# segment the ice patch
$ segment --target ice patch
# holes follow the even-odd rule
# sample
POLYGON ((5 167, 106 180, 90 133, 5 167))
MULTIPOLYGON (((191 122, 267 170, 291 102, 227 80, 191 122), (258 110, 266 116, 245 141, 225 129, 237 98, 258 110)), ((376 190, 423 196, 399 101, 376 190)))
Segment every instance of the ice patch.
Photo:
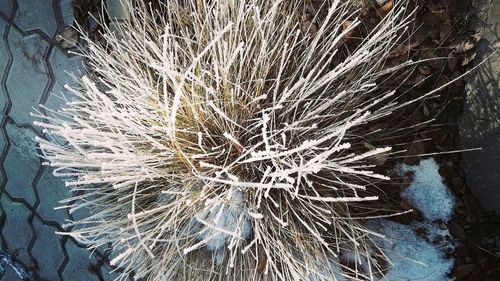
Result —
POLYGON ((387 273, 381 280, 412 280, 437 281, 452 280, 447 275, 453 267, 454 261, 446 258, 445 251, 455 248, 448 230, 435 223, 438 219, 446 222, 450 220, 454 209, 455 199, 447 187, 443 184, 443 180, 438 171, 439 167, 433 158, 421 160, 419 165, 414 166, 400 165, 401 173, 414 172, 414 179, 410 186, 400 193, 401 197, 407 200, 425 216, 425 222, 415 221, 408 225, 401 224, 386 220, 382 220, 370 222, 370 227, 386 236, 388 240, 379 240, 391 263, 387 273), (425 230, 425 239, 416 234, 419 229, 425 230))
POLYGON ((379 239, 384 251, 391 263, 387 273, 381 280, 386 281, 409 280, 438 281, 453 280, 446 275, 453 267, 454 261, 450 259, 446 259, 445 253, 440 248, 433 244, 418 236, 415 231, 415 226, 401 224, 394 222, 385 220, 381 220, 377 222, 372 222, 372 227, 374 224, 374 230, 385 235, 388 240, 379 239))
POLYGON ((419 165, 415 166, 409 166, 405 164, 401 165, 400 170, 402 173, 409 172, 414 172, 414 180, 408 188, 401 192, 401 197, 409 201, 411 205, 420 210, 425 217, 427 219, 431 221, 440 220, 447 222, 451 219, 455 202, 453 195, 443 183, 442 178, 438 173, 439 167, 433 158, 428 158, 430 159, 421 160, 419 165))
POLYGON ((232 193, 229 199, 225 204, 210 210, 208 206, 196 216, 202 220, 210 223, 214 223, 213 227, 205 225, 202 227, 197 238, 200 241, 206 240, 205 244, 207 249, 215 254, 216 263, 221 264, 224 257, 225 248, 224 248, 231 238, 247 240, 249 238, 251 233, 251 223, 248 214, 244 212, 243 192, 237 190, 232 193))

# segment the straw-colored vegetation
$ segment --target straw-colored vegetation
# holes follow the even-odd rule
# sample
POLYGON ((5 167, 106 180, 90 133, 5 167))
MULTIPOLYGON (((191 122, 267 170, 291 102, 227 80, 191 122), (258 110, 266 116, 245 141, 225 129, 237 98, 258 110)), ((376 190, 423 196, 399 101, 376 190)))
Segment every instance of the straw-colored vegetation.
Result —
POLYGON ((88 61, 89 74, 81 78, 79 88, 68 88, 73 95, 62 109, 46 111, 35 124, 44 128, 47 138, 38 140, 44 157, 57 175, 64 178, 75 195, 61 203, 73 212, 84 207, 92 210, 88 217, 67 224, 73 228, 67 234, 92 248, 111 246, 112 264, 123 268, 123 280, 130 273, 153 280, 342 280, 347 276, 353 280, 374 279, 383 273, 388 261, 373 239, 377 235, 364 225, 368 218, 390 214, 373 203, 383 194, 377 184, 390 179, 378 168, 392 152, 390 146, 380 146, 371 140, 386 138, 402 129, 384 126, 382 120, 398 118, 393 112, 402 107, 393 89, 380 86, 395 70, 384 66, 387 53, 399 43, 409 20, 404 5, 394 7, 373 30, 347 44, 346 40, 360 29, 359 9, 353 1, 325 1, 326 7, 305 22, 306 0, 187 1, 168 1, 153 10, 142 4, 133 4, 129 20, 114 33, 107 30, 100 44, 87 39, 83 52, 88 61))

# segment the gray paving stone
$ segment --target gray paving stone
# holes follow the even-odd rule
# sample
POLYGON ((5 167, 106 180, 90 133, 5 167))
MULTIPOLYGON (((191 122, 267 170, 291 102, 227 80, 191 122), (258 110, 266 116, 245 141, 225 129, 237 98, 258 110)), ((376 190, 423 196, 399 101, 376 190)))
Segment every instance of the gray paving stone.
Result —
MULTIPOLYGON (((114 268, 110 268, 112 267, 108 265, 103 265, 101 268, 101 275, 104 280, 105 281, 112 281, 117 280, 117 279, 120 275, 119 273, 115 271, 113 273, 114 268)), ((128 278, 127 280, 129 280, 128 278)))
POLYGON ((44 171, 41 177, 36 186, 36 188, 39 198, 43 199, 38 206, 36 212, 46 221, 52 221, 58 223, 59 225, 63 225, 67 216, 67 212, 65 209, 61 209, 53 210, 61 204, 57 202, 65 198, 69 195, 69 189, 65 185, 62 179, 56 177, 51 174, 53 170, 49 168, 44 171))
MULTIPOLYGON (((6 70, 6 67, 9 59, 9 55, 7 50, 7 46, 3 39, 2 41, 1 38, 4 38, 3 37, 7 29, 7 25, 4 21, 0 19, 0 80, 2 79, 3 74, 6 70)), ((6 102, 6 94, 2 85, 0 85, 0 110, 5 108, 6 102)), ((1 2, 3 3, 3 0, 0 1, 1 2)))
MULTIPOLYGON (((6 43, 2 40, 0 40, 0 82, 6 70, 7 64, 9 59, 9 55, 7 51, 7 47, 6 43)), ((0 111, 2 111, 2 114, 0 114, 0 124, 4 119, 3 109, 4 111, 6 107, 7 96, 4 90, 4 86, 0 84, 0 111)), ((0 20, 0 38, 3 38, 4 34, 7 30, 7 26, 4 21, 0 20)), ((0 128, 0 151, 2 151, 5 146, 6 141, 3 135, 3 128, 0 128)), ((1 179, 3 183, 3 174, 1 179)))
MULTIPOLYGON (((24 31, 37 30, 34 34, 24 36, 15 27, 8 28, 8 23, 0 18, 0 78, 5 77, 7 82, 0 86, 0 115, 0 123, 5 125, 0 128, 0 151, 7 145, 6 138, 10 145, 2 165, 6 174, 0 173, 0 182, 5 183, 6 194, 0 196, 0 215, 4 220, 0 233, 0 241, 7 249, 11 253, 17 250, 17 259, 28 267, 36 263, 38 276, 43 280, 85 281, 102 280, 113 280, 117 274, 108 275, 110 267, 105 265, 100 268, 98 273, 92 272, 91 267, 96 264, 98 259, 95 255, 90 257, 91 252, 70 240, 55 234, 55 224, 62 225, 67 215, 65 210, 53 210, 59 200, 68 196, 67 190, 62 181, 52 176, 50 169, 44 170, 39 180, 35 181, 40 165, 34 140, 35 130, 24 128, 34 120, 28 113, 34 111, 33 107, 37 108, 45 92, 49 90, 60 93, 63 89, 63 85, 75 83, 67 72, 78 72, 82 67, 81 58, 68 56, 55 46, 49 54, 49 43, 44 40, 45 36, 37 35, 41 31, 53 39, 57 31, 72 23, 73 19, 71 4, 72 0, 0 0, 0 11, 4 14, 12 10, 12 3, 17 2, 18 8, 12 20, 24 31), (8 113, 8 122, 4 123, 7 97, 10 97, 12 105, 8 113), (6 69, 10 56, 7 52, 9 48, 12 53, 12 66, 6 69), (60 11, 53 12, 53 1, 58 1, 60 11), (10 30, 6 40, 2 40, 6 30, 10 30), (53 89, 48 89, 49 81, 53 82, 53 89), (36 199, 38 193, 38 204, 33 211, 36 199), (61 246, 60 240, 67 241, 61 246), (30 254, 27 248, 32 245, 30 254), (59 279, 58 269, 62 273, 59 279)), ((5 281, 15 281, 19 280, 13 271, 8 271, 0 280, 5 281)), ((49 96, 46 105, 50 107, 58 107, 62 103, 53 96, 49 96)), ((89 215, 86 209, 73 214, 75 218, 89 215)))
POLYGON ((79 77, 82 72, 83 66, 83 59, 78 56, 69 57, 62 51, 58 49, 54 49, 49 58, 49 62, 52 68, 54 76, 54 84, 50 94, 45 104, 48 107, 54 109, 60 108, 66 102, 65 98, 71 98, 71 94, 64 88, 65 83, 73 87, 77 86, 77 83, 74 76, 79 77))
POLYGON ((108 11, 109 17, 112 19, 123 20, 128 18, 128 6, 121 3, 126 3, 122 1, 124 0, 107 0, 106 3, 108 11))
POLYGON ((500 1, 493 1, 480 0, 474 1, 477 8, 476 15, 480 20, 474 28, 482 33, 483 39, 478 42, 475 64, 490 56, 489 59, 476 69, 467 79, 466 92, 467 92, 463 115, 460 121, 460 137, 463 148, 481 148, 483 150, 463 153, 463 167, 466 173, 466 180, 473 193, 485 208, 496 211, 500 215, 500 173, 498 168, 492 168, 498 166, 500 158, 500 52, 492 45, 499 44, 500 32, 500 1))
POLYGON ((29 226, 28 220, 31 214, 30 210, 26 206, 21 203, 11 201, 7 196, 3 195, 0 200, 0 202, 5 213, 5 223, 1 233, 8 245, 8 250, 11 254, 15 252, 16 254, 15 259, 26 265, 30 265, 32 261, 27 249, 32 238, 33 234, 29 226))
POLYGON ((86 208, 81 208, 71 213, 74 221, 78 221, 82 220, 91 216, 91 214, 90 209, 86 208))
MULTIPOLYGON (((3 151, 4 148, 7 143, 5 128, 4 127, 0 127, 0 152, 3 151)), ((2 113, 0 113, 0 124, 2 124, 6 116, 2 113)), ((0 177, 0 183, 3 182, 4 177, 0 177)), ((0 172, 0 175, 4 174, 0 172)))
POLYGON ((39 167, 39 159, 36 150, 36 144, 34 140, 35 135, 31 129, 17 127, 13 122, 8 122, 6 126, 6 130, 10 143, 10 147, 4 163, 4 168, 8 181, 7 179, 6 191, 14 198, 25 199, 32 207, 36 200, 34 191, 32 185, 39 167))
POLYGON ((0 74, 3 73, 9 57, 6 46, 5 42, 2 39, 6 31, 7 27, 7 23, 0 19, 0 74))
POLYGON ((61 0, 60 5, 60 7, 64 22, 65 26, 71 25, 73 23, 74 19, 73 9, 72 2, 71 0, 61 0))
POLYGON ((52 0, 23 0, 18 2, 19 7, 15 17, 14 21, 23 31, 27 31, 39 29, 52 38, 55 34, 58 28, 55 16, 53 11, 52 4, 52 0))
POLYGON ((95 264, 95 256, 90 257, 90 252, 87 250, 79 247, 69 238, 65 246, 67 253, 70 258, 68 263, 65 268, 62 274, 64 280, 79 281, 90 281, 99 280, 99 277, 94 273, 89 270, 91 264, 95 264))
POLYGON ((13 5, 12 0, 1 0, 0 3, 0 11, 5 14, 5 15, 10 16, 10 15, 12 11, 13 5))
POLYGON ((5 271, 3 275, 0 274, 1 277, 0 278, 1 281, 21 281, 21 279, 17 274, 14 269, 9 266, 7 266, 6 268, 5 266, 5 271))
POLYGON ((63 262, 65 257, 63 250, 61 249, 60 242, 62 238, 60 235, 55 234, 56 229, 44 224, 36 217, 33 221, 33 225, 37 238, 35 243, 31 251, 33 257, 37 263, 37 268, 36 272, 37 276, 46 280, 55 281, 60 279, 57 274, 57 270, 63 262))
POLYGON ((21 34, 12 28, 9 33, 9 43, 13 56, 13 63, 7 81, 7 87, 8 93, 11 98, 12 106, 9 115, 19 124, 31 124, 32 120, 28 113, 33 111, 33 107, 38 106, 43 93, 49 79, 43 64, 44 55, 47 51, 48 43, 44 41, 36 34, 29 35, 23 38, 21 34))

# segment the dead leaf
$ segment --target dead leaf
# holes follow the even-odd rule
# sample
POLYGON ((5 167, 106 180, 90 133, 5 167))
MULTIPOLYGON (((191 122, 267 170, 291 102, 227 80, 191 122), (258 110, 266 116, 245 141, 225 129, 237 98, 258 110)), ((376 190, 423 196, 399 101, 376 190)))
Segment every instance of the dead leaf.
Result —
POLYGON ((259 254, 259 258, 257 266, 257 271, 261 273, 263 273, 265 271, 267 263, 267 257, 262 254, 259 254))
POLYGON ((475 44, 471 42, 467 41, 463 41, 452 45, 451 47, 453 48, 455 52, 460 53, 466 52, 474 48, 475 46, 475 44))
POLYGON ((442 23, 447 25, 451 25, 451 20, 446 10, 444 9, 439 9, 441 10, 432 11, 437 17, 438 18, 440 19, 442 23))
POLYGON ((413 83, 418 86, 416 87, 419 88, 423 85, 420 84, 425 80, 426 77, 423 75, 419 73, 417 73, 414 78, 413 83))
POLYGON ((378 12, 382 18, 386 16, 392 9, 394 5, 393 0, 388 0, 384 5, 377 9, 378 12))
POLYGON ((427 27, 431 28, 429 27, 431 26, 422 26, 418 31, 414 33, 412 37, 412 41, 411 41, 413 46, 416 47, 418 46, 428 38, 430 33, 427 27))
MULTIPOLYGON (((434 88, 439 88, 445 85, 450 82, 450 78, 446 75, 441 75, 439 79, 437 83, 436 82, 436 87, 434 88)), ((443 91, 447 89, 449 88, 445 88, 440 91, 443 91)), ((454 85, 453 83, 452 85, 454 85)))
POLYGON ((440 43, 444 43, 447 40, 449 36, 452 32, 452 26, 447 24, 444 24, 439 27, 440 35, 440 43))
POLYGON ((468 65, 469 63, 473 61, 477 54, 476 52, 475 52, 471 54, 467 56, 466 56, 462 62, 462 66, 468 65))
POLYGON ((85 19, 89 16, 89 12, 91 8, 89 1, 83 0, 73 0, 72 2, 74 15, 75 17, 75 21, 81 25, 84 25, 85 21, 85 19))
POLYGON ((400 205, 404 211, 410 211, 414 210, 414 207, 406 200, 402 200, 400 203, 400 205))
POLYGON ((470 38, 472 41, 477 43, 478 42, 481 40, 482 36, 481 32, 480 31, 475 34, 471 36, 470 37, 470 38))
POLYGON ((442 67, 443 61, 439 59, 439 56, 435 53, 436 49, 433 48, 422 52, 422 57, 427 60, 426 64, 435 69, 439 69, 442 67))
POLYGON ((425 117, 429 117, 430 115, 430 111, 428 107, 425 103, 422 103, 422 108, 423 114, 425 117))
POLYGON ((403 175, 402 180, 402 184, 403 188, 406 188, 410 186, 414 179, 414 173, 412 172, 405 172, 403 175))
POLYGON ((420 159, 420 155, 425 153, 425 145, 422 139, 417 138, 414 143, 408 144, 407 149, 407 157, 402 161, 406 164, 411 165, 415 165, 419 163, 420 159))
POLYGON ((394 58, 402 55, 408 53, 411 49, 411 45, 402 45, 397 47, 390 52, 389 51, 388 58, 394 58))
POLYGON ((458 58, 454 56, 453 55, 453 54, 450 55, 452 56, 448 58, 447 63, 448 68, 450 71, 454 71, 458 62, 458 58))
MULTIPOLYGON (((353 21, 349 20, 345 20, 342 24, 343 29, 345 30, 349 28, 352 24, 353 21)), ((345 39, 353 37, 354 33, 355 33, 355 29, 353 29, 351 30, 345 34, 343 38, 345 39)))
POLYGON ((419 67, 418 68, 420 73, 424 75, 429 75, 431 71, 430 67, 429 67, 425 65, 419 65, 419 67))
POLYGON ((315 36, 318 30, 317 24, 314 21, 314 19, 311 13, 306 13, 302 15, 300 19, 301 29, 304 34, 306 34, 310 35, 311 38, 315 36))

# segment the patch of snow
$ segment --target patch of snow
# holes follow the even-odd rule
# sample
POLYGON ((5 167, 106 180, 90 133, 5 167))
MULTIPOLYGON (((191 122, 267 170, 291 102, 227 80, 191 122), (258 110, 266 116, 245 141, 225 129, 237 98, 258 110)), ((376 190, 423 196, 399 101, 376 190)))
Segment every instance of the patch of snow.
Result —
POLYGON ((442 281, 451 280, 447 275, 453 267, 454 261, 450 259, 446 259, 445 253, 435 245, 418 236, 415 231, 415 226, 400 224, 395 222, 384 220, 381 220, 372 222, 375 230, 385 235, 387 239, 379 239, 381 245, 391 264, 386 275, 381 280, 387 281, 408 280, 442 281))
POLYGON ((440 226, 436 221, 441 220, 447 223, 451 218, 454 208, 455 200, 449 189, 444 185, 443 180, 439 173, 439 166, 432 157, 421 161, 419 165, 411 166, 403 164, 399 167, 401 173, 413 172, 414 176, 412 184, 400 193, 401 197, 407 200, 425 216, 425 222, 415 221, 407 225, 385 220, 381 220, 370 222, 370 226, 376 231, 386 235, 386 239, 377 238, 391 263, 387 273, 381 280, 414 280, 437 281, 452 280, 447 275, 453 267, 454 260, 446 258, 445 251, 450 248, 455 249, 449 230, 440 226), (425 230, 424 238, 417 235, 419 229, 425 230))
POLYGON ((231 195, 229 200, 224 204, 212 210, 208 207, 195 216, 204 221, 216 222, 213 226, 205 225, 199 232, 197 239, 200 241, 206 240, 205 244, 207 249, 215 254, 216 263, 221 264, 224 257, 225 247, 229 240, 235 236, 239 236, 240 238, 245 240, 249 238, 252 230, 251 223, 248 214, 243 213, 244 207, 243 196, 243 192, 237 190, 231 195))
POLYGON ((420 164, 415 166, 410 166, 405 164, 401 165, 400 170, 403 173, 410 172, 414 172, 414 180, 408 188, 401 192, 401 197, 408 200, 411 204, 413 206, 421 211, 425 218, 431 221, 440 220, 447 222, 451 219, 455 202, 455 200, 453 196, 446 186, 444 185, 442 177, 438 174, 439 167, 433 158, 430 158, 420 161, 420 164))
POLYGON ((443 251, 454 250, 456 246, 449 231, 447 227, 441 227, 437 224, 428 222, 412 222, 411 226, 415 230, 424 229, 426 233, 426 240, 434 244, 438 248, 442 249, 443 251))

